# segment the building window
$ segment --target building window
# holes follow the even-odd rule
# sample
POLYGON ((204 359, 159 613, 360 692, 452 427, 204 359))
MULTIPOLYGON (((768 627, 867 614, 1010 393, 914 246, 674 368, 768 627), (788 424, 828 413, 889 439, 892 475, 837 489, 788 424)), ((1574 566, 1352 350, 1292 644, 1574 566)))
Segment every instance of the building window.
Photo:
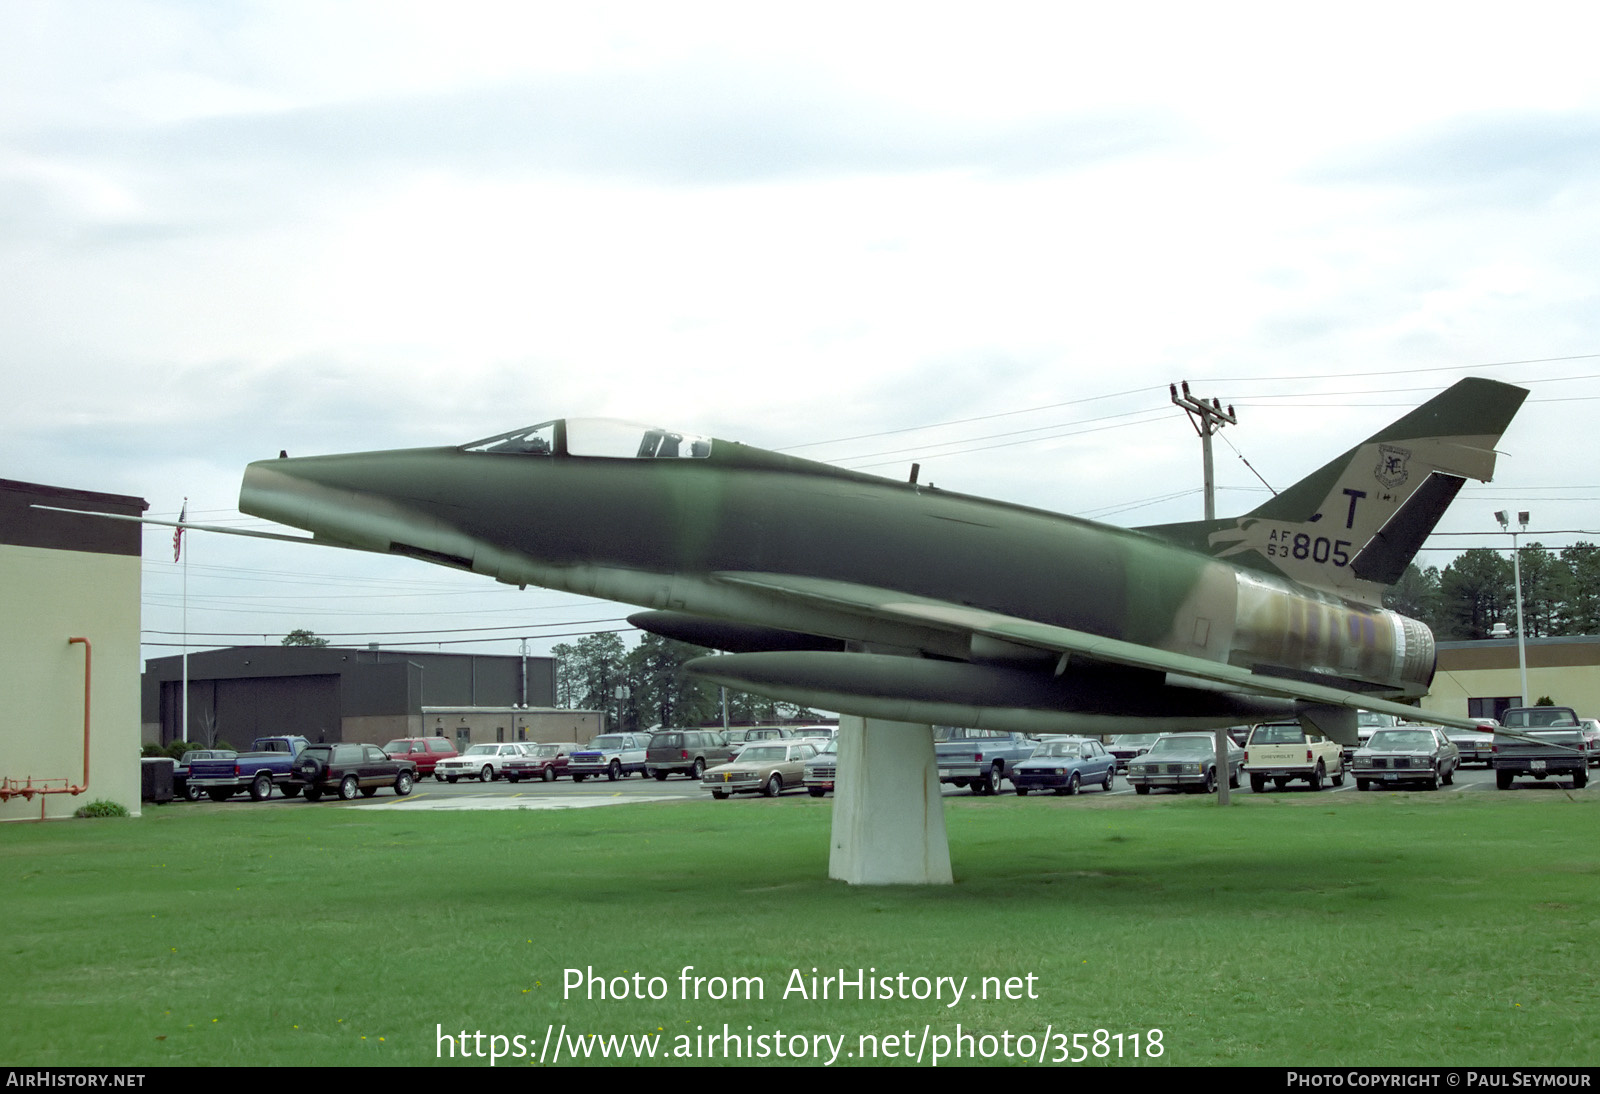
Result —
POLYGON ((1502 720, 1503 713, 1508 708, 1520 705, 1521 701, 1519 696, 1501 697, 1468 698, 1468 718, 1489 718, 1498 722, 1502 720))
POLYGON ((496 728, 496 743, 505 743, 505 727, 501 726, 496 728))

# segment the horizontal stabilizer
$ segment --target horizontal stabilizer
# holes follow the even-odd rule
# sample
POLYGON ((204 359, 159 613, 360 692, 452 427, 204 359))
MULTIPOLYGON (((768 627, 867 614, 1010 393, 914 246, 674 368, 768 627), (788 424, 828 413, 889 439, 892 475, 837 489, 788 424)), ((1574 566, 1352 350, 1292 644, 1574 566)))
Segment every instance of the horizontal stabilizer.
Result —
POLYGON ((1383 585, 1392 585, 1399 580, 1465 482, 1461 477, 1434 473, 1403 505, 1352 561, 1351 568, 1357 577, 1383 585))

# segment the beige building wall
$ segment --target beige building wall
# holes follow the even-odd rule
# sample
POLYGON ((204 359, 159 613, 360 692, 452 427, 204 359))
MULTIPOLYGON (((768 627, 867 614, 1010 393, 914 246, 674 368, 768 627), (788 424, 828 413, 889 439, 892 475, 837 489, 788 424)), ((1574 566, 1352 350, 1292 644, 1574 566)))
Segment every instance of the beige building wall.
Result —
POLYGON ((585 744, 601 732, 602 716, 601 712, 543 708, 423 707, 423 731, 420 735, 431 736, 442 735, 458 745, 523 741, 552 743, 569 741, 585 744))
POLYGON ((34 819, 45 818, 68 817, 80 806, 102 798, 117 802, 136 815, 140 809, 140 725, 139 694, 140 557, 0 544, 0 699, 9 716, 0 724, 0 775, 11 784, 44 780, 53 786, 82 785, 86 647, 69 643, 69 637, 87 637, 92 653, 91 727, 88 792, 11 799, 0 805, 0 820, 34 819))
POLYGON ((380 746, 399 738, 422 736, 422 717, 418 715, 395 714, 391 715, 352 716, 341 718, 342 741, 349 742, 370 743, 380 746))
MULTIPOLYGON (((1515 641, 1466 645, 1440 650, 1438 669, 1429 696, 1420 703, 1425 710, 1468 718, 1468 699, 1518 696, 1522 689, 1515 641)), ((1600 717, 1600 638, 1570 640, 1530 641, 1527 647, 1528 671, 1528 703, 1548 695, 1556 705, 1573 707, 1581 717, 1600 717)))

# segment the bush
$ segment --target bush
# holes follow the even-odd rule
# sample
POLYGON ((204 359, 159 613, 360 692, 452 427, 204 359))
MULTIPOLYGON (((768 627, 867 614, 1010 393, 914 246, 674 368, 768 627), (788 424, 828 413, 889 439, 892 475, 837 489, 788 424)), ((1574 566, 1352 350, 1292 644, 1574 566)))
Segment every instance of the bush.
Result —
POLYGON ((141 753, 142 758, 153 758, 166 757, 170 755, 168 751, 157 744, 151 743, 147 743, 142 746, 141 753))
POLYGON ((166 748, 162 754, 166 755, 176 760, 181 760, 188 751, 201 747, 197 743, 186 741, 173 741, 166 748))
POLYGON ((129 817, 129 812, 122 804, 102 799, 81 807, 75 811, 74 817, 129 817))

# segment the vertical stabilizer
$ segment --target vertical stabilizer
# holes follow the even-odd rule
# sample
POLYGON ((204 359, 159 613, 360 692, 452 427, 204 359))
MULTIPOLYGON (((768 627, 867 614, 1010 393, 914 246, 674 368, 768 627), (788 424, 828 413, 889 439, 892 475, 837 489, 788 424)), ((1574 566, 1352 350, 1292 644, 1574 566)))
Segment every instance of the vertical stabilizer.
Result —
POLYGON ((1244 516, 1233 519, 1153 527, 1142 531, 1197 548, 1218 558, 1281 574, 1301 584, 1365 602, 1378 603, 1383 587, 1397 581, 1468 477, 1487 482, 1493 475, 1496 444, 1527 395, 1527 390, 1488 379, 1470 378, 1461 381, 1244 516))

